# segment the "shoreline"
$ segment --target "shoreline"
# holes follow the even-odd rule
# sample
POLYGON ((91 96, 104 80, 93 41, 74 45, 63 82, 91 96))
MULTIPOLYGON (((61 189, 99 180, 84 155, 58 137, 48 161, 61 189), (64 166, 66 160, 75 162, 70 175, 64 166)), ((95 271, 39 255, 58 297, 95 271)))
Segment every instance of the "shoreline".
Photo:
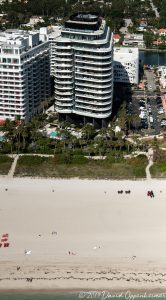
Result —
POLYGON ((144 52, 142 51, 147 52, 154 52, 158 53, 158 52, 162 53, 166 53, 166 49, 161 50, 163 49, 155 49, 151 48, 153 49, 147 48, 138 48, 140 52, 141 51, 144 52))

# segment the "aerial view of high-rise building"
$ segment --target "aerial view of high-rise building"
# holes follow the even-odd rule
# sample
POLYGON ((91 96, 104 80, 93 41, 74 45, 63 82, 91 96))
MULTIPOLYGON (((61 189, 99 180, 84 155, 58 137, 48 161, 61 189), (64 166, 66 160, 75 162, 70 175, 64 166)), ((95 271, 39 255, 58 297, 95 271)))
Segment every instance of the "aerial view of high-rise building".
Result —
POLYGON ((86 13, 81 13, 72 16, 69 20, 65 22, 65 25, 61 32, 61 36, 57 39, 55 61, 55 69, 54 73, 55 79, 55 101, 56 111, 60 114, 68 115, 73 113, 88 119, 89 116, 94 123, 96 119, 103 121, 111 115, 112 110, 113 88, 113 47, 112 34, 104 19, 94 14, 86 13))
POLYGON ((27 120, 36 113, 41 112, 45 101, 50 97, 50 71, 49 48, 49 42, 45 42, 41 43, 39 39, 39 32, 28 32, 21 30, 10 29, 0 33, 0 62, 1 66, 0 71, 0 119, 13 119, 18 118, 27 120))
POLYGON ((166 0, 0 0, 0 300, 77 300, 81 299, 104 300, 166 300, 166 138, 166 0))

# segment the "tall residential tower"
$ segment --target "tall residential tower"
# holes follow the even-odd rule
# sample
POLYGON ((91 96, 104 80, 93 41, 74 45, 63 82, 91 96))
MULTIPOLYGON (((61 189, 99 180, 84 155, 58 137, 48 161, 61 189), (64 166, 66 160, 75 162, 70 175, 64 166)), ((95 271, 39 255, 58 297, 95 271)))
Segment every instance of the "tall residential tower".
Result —
POLYGON ((4 120, 7 119, 13 119, 18 118, 28 120, 31 116, 40 111, 51 94, 50 79, 50 73, 49 42, 45 42, 41 43, 39 39, 39 33, 32 31, 30 32, 19 30, 10 29, 0 33, 0 119, 4 120))
POLYGON ((104 19, 95 14, 85 13, 73 15, 69 20, 65 22, 65 25, 61 32, 61 36, 56 39, 54 72, 55 80, 55 106, 57 112, 65 117, 74 114, 84 117, 84 121, 92 120, 93 122, 101 120, 102 122, 110 116, 112 111, 113 83, 113 39, 112 34, 104 19))

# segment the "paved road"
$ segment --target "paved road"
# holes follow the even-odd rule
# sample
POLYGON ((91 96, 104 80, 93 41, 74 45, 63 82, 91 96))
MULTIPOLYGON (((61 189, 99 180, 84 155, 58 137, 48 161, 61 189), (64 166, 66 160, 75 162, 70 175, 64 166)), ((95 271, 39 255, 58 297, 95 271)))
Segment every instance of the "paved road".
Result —
POLYGON ((157 108, 157 104, 156 99, 152 98, 149 98, 151 110, 152 114, 153 120, 154 134, 159 134, 161 129, 160 121, 159 121, 157 108))
POLYGON ((145 70, 145 74, 147 79, 147 88, 149 92, 154 92, 156 89, 155 77, 153 72, 149 70, 145 70))
POLYGON ((153 0, 150 0, 150 3, 153 11, 155 12, 156 18, 159 18, 160 16, 157 9, 154 5, 152 1, 153 0))

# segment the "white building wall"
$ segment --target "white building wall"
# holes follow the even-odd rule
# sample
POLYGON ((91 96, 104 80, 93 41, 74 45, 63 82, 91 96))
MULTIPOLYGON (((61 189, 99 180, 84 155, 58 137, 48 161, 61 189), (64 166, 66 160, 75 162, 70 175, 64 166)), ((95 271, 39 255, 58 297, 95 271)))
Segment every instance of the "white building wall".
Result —
POLYGON ((0 119, 14 119, 18 117, 22 119, 27 119, 40 110, 42 105, 42 101, 45 101, 50 95, 50 73, 49 50, 49 41, 30 48, 30 43, 27 48, 24 38, 27 40, 27 31, 24 35, 21 31, 19 37, 18 32, 14 38, 14 32, 12 35, 12 39, 7 36, 10 34, 6 34, 6 43, 0 41, 0 119))
POLYGON ((139 53, 138 48, 114 47, 114 81, 117 82, 121 82, 134 84, 138 84, 139 78, 139 53))
POLYGON ((160 83, 164 89, 165 87, 166 89, 166 67, 165 66, 161 66, 158 70, 158 71, 160 78, 160 83))

